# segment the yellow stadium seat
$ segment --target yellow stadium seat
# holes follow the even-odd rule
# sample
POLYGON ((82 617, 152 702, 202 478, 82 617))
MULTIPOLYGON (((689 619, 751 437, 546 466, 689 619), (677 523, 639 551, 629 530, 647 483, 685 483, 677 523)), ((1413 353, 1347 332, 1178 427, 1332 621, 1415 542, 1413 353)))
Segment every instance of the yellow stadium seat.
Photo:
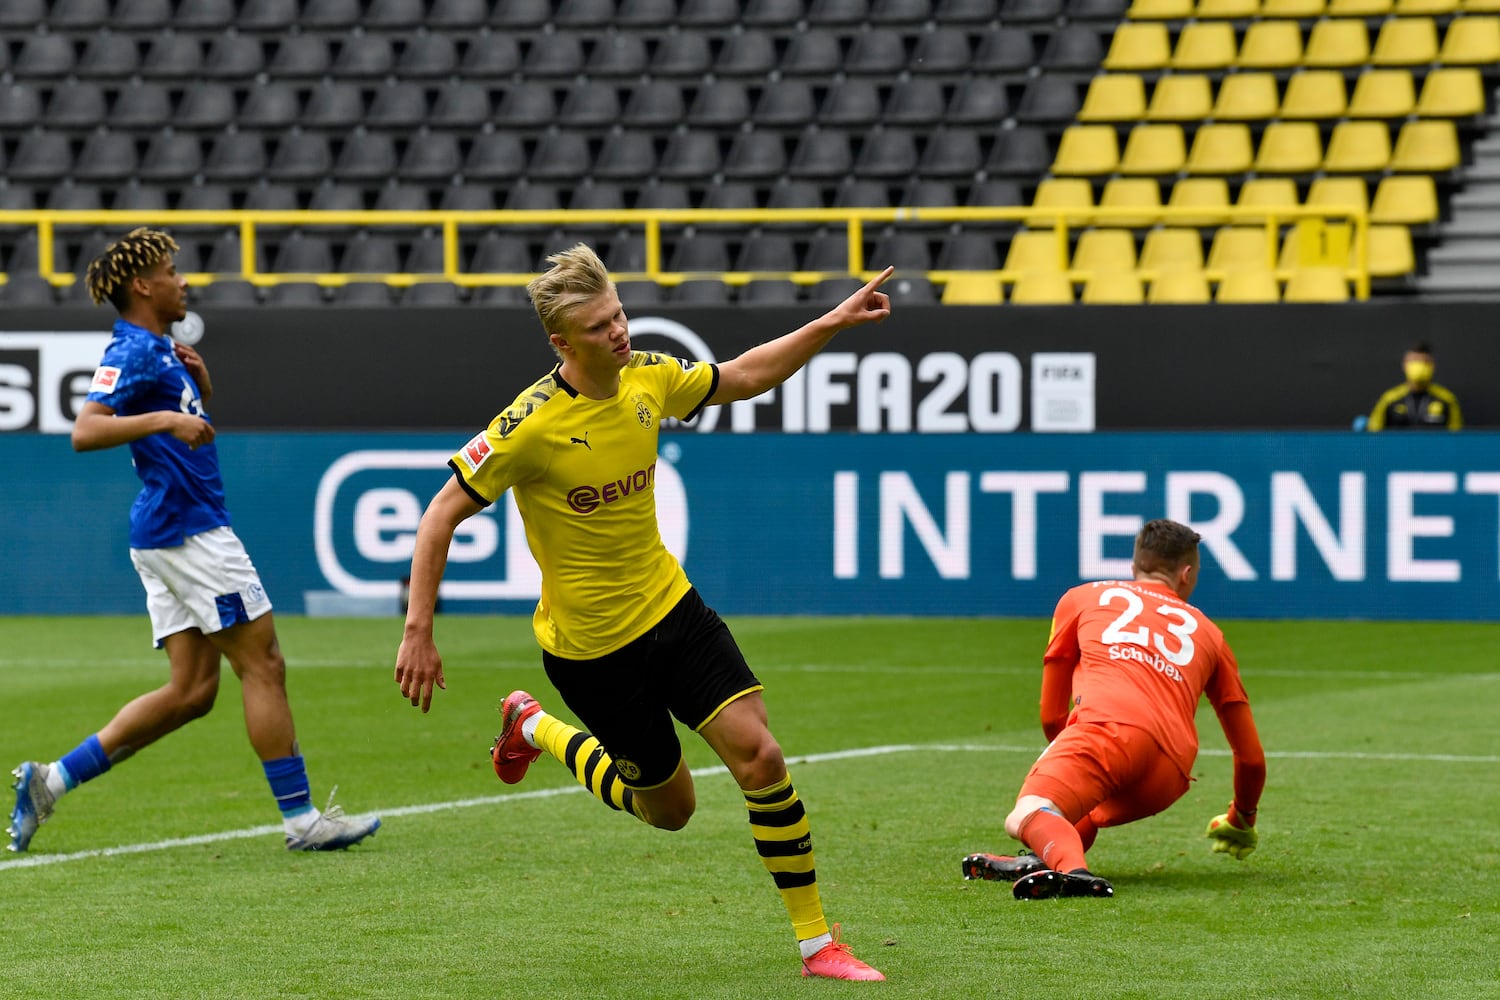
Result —
POLYGON ((940 300, 943 305, 990 305, 999 304, 1004 301, 1003 289, 999 280, 991 276, 980 273, 952 275, 946 283, 940 300))
POLYGON ((1303 61, 1306 66, 1314 68, 1342 68, 1357 67, 1371 60, 1371 52, 1366 22, 1357 18, 1322 19, 1314 23, 1309 33, 1303 55, 1303 61))
POLYGON ((1116 29, 1102 63, 1104 69, 1110 71, 1138 72, 1164 69, 1170 60, 1172 51, 1170 39, 1166 24, 1159 22, 1126 22, 1121 23, 1116 29))
POLYGON ((1220 85, 1211 114, 1206 116, 1221 121, 1261 121, 1276 117, 1279 109, 1279 98, 1276 78, 1273 73, 1261 71, 1235 73, 1224 77, 1220 85))
MULTIPOLYGON (((1487 66, 1500 61, 1500 17, 1468 15, 1454 18, 1449 24, 1444 34, 1437 62, 1447 66, 1471 65, 1476 66, 1487 66)), ((1500 10, 1500 0, 1495 0, 1495 9, 1500 10)))
POLYGON ((1313 180, 1305 200, 1305 205, 1332 208, 1349 207, 1364 211, 1369 209, 1368 189, 1364 178, 1351 176, 1322 176, 1313 180))
POLYGON ((1347 108, 1347 94, 1343 72, 1329 69, 1308 69, 1293 74, 1288 81, 1280 109, 1280 117, 1284 119, 1323 120, 1343 117, 1347 108))
POLYGON ((1394 278, 1412 274, 1416 271, 1415 257, 1409 228, 1403 225, 1385 224, 1370 226, 1367 259, 1367 269, 1373 278, 1394 278))
POLYGON ((1055 271, 1021 272, 1012 285, 1010 300, 1011 304, 1032 305, 1052 305, 1071 304, 1075 301, 1072 283, 1065 274, 1055 271))
POLYGON ((1154 21, 1183 20, 1193 16, 1193 0, 1133 0, 1126 12, 1126 18, 1132 21, 1154 21))
POLYGON ((1144 117, 1147 105, 1144 81, 1139 75, 1131 73, 1106 73, 1095 76, 1090 82, 1077 117, 1083 123, 1122 122, 1138 121, 1144 117))
POLYGON ((1276 249, 1271 242, 1265 226, 1225 226, 1216 231, 1211 242, 1206 267, 1210 271, 1253 270, 1272 270, 1275 262, 1274 254, 1276 249))
POLYGON ((1096 176, 1113 173, 1119 164, 1119 149, 1116 131, 1113 126, 1100 124, 1082 124, 1065 127, 1052 168, 1054 175, 1096 176))
POLYGON ((1328 223, 1324 219, 1303 219, 1287 231, 1278 258, 1278 267, 1285 271, 1301 268, 1320 267, 1347 268, 1353 255, 1352 228, 1346 222, 1328 223))
POLYGON ((1406 226, 1428 225, 1439 220, 1440 211, 1434 178, 1424 174, 1386 176, 1380 180, 1370 207, 1370 220, 1372 224, 1398 224, 1406 226))
POLYGON ((1174 174, 1182 170, 1186 157, 1186 146, 1181 125, 1162 123, 1152 124, 1136 125, 1131 131, 1118 164, 1119 173, 1127 176, 1160 175, 1174 174))
POLYGON ((1393 7, 1393 0, 1328 0, 1324 13, 1327 17, 1343 17, 1376 18, 1389 15, 1393 7))
POLYGON ((1394 13, 1398 16, 1445 16, 1455 14, 1459 9, 1459 0, 1395 0, 1394 7, 1394 13))
POLYGON ((1212 89, 1207 75, 1196 73, 1175 73, 1159 78, 1153 89, 1145 117, 1147 121, 1170 122, 1197 122, 1211 116, 1213 105, 1212 89))
POLYGON ((1265 174, 1309 174, 1316 171, 1322 163, 1323 153, 1318 126, 1312 122, 1275 121, 1269 124, 1263 132, 1253 165, 1255 172, 1265 174))
POLYGON ((1260 12, 1260 17, 1269 18, 1311 20, 1323 15, 1326 8, 1325 0, 1263 0, 1260 12))
POLYGON ((1416 107, 1415 89, 1411 71, 1403 68, 1369 68, 1357 78, 1348 108, 1348 115, 1353 118, 1382 119, 1399 119, 1410 115, 1416 107))
POLYGON ((1291 69, 1302 65, 1304 50, 1301 28, 1297 20, 1283 19, 1265 19, 1252 22, 1247 28, 1242 39, 1236 63, 1241 70, 1272 70, 1291 69))
POLYGON ((1248 20, 1260 15, 1260 0, 1197 0, 1192 16, 1203 19, 1248 20))
POLYGON ((1237 43, 1233 25, 1226 21, 1193 21, 1184 26, 1179 35, 1169 65, 1176 72, 1221 70, 1233 65, 1237 52, 1237 43))
POLYGON ((1091 275, 1085 280, 1080 300, 1084 304, 1107 305, 1140 305, 1146 300, 1141 275, 1133 271, 1099 271, 1091 275))
POLYGON ((1205 304, 1211 302, 1212 298, 1207 277, 1200 269, 1179 269, 1159 273, 1151 283, 1147 301, 1151 304, 1205 304))
POLYGON ((1099 199, 1099 206, 1103 208, 1140 210, 1140 214, 1124 214, 1101 217, 1101 224, 1129 227, 1142 227, 1154 224, 1159 219, 1160 197, 1160 183, 1153 177, 1115 177, 1107 181, 1099 199))
POLYGON ((1462 118, 1482 115, 1485 111, 1485 89, 1479 68, 1470 67, 1438 67, 1431 70, 1424 80, 1416 106, 1416 115, 1421 118, 1462 118))
POLYGON ((1215 302, 1240 304, 1271 303, 1279 301, 1279 286, 1273 272, 1267 268, 1228 271, 1220 280, 1215 295, 1215 302))
POLYGON ((1367 56, 1368 61, 1377 66, 1424 66, 1435 61, 1439 51, 1438 39, 1435 21, 1429 17, 1388 18, 1380 27, 1373 50, 1367 56))
MULTIPOLYGON (((1296 207, 1300 204, 1296 182, 1291 177, 1255 177, 1245 181, 1237 195, 1236 206, 1240 208, 1257 208, 1283 210, 1296 207)), ((1241 223, 1252 221, 1247 219, 1240 219, 1241 223)))
POLYGON ((1051 230, 1023 230, 1012 235, 1003 266, 1006 271, 1019 272, 1051 271, 1061 273, 1067 270, 1067 249, 1066 238, 1051 230))
POLYGON ((1095 228, 1086 230, 1080 235, 1073 256, 1072 267, 1074 271, 1090 272, 1099 271, 1133 271, 1136 266, 1136 251, 1134 235, 1130 230, 1114 228, 1095 228))
POLYGON ((1349 283, 1340 267, 1311 267, 1295 269, 1288 279, 1282 301, 1293 302, 1344 302, 1350 299, 1349 283))
POLYGON ((1031 207, 1035 209, 1051 209, 1051 212, 1030 211, 1025 217, 1026 226, 1041 227, 1054 225, 1060 214, 1067 225, 1078 225, 1087 221, 1088 213, 1094 207, 1092 183, 1087 179, 1075 177, 1048 177, 1039 182, 1031 207))
POLYGON ((1187 158, 1186 169, 1189 174, 1234 174, 1246 172, 1251 168, 1254 157, 1250 128, 1242 123, 1215 123, 1204 124, 1196 132, 1187 158))
POLYGON ((1460 0, 1460 11, 1466 14, 1482 13, 1486 14, 1500 12, 1500 0, 1460 0))
POLYGON ((1143 241, 1138 260, 1138 267, 1146 272, 1158 273, 1183 270, 1202 271, 1204 264, 1202 238, 1197 228, 1163 227, 1148 231, 1143 241))
POLYGON ((1329 139, 1323 163, 1324 170, 1330 173, 1379 173, 1387 167, 1391 158, 1390 128, 1383 122, 1346 120, 1335 125, 1329 139))
POLYGON ((1174 213, 1165 220, 1169 226, 1211 226, 1218 225, 1227 220, 1230 202, 1228 184, 1223 177, 1185 177, 1175 182, 1168 200, 1168 208, 1184 210, 1179 214, 1174 213))
POLYGON ((1414 120, 1402 124, 1388 165, 1395 173, 1445 173, 1461 166, 1461 153, 1455 123, 1449 120, 1414 120))

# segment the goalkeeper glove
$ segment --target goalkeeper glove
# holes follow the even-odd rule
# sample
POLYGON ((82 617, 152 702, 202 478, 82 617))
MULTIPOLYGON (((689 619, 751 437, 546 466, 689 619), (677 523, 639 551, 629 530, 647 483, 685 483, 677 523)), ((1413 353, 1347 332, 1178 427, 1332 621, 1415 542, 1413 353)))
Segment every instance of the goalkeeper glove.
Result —
POLYGON ((1212 850, 1217 853, 1227 853, 1239 860, 1244 860, 1257 847, 1258 835, 1253 826, 1253 820, 1242 828, 1231 821, 1231 814, 1237 820, 1244 822, 1231 805, 1230 812, 1213 818, 1209 823, 1205 835, 1213 841, 1212 850))

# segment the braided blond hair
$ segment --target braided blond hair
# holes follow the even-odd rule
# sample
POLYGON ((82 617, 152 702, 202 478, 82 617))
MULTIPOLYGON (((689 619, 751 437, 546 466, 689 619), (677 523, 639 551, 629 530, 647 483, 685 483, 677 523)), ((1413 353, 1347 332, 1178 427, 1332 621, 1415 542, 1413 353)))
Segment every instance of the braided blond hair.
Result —
POLYGON ((127 288, 131 280, 148 272, 155 267, 166 257, 177 252, 180 246, 165 232, 141 226, 110 245, 88 265, 85 278, 86 286, 94 303, 101 304, 108 300, 121 310, 128 304, 127 288))

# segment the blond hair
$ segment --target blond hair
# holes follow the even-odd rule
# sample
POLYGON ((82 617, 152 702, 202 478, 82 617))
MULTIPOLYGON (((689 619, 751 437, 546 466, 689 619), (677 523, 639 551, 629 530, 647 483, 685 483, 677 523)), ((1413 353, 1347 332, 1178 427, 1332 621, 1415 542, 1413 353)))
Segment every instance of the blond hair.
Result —
POLYGON ((550 335, 562 333, 570 313, 579 306, 614 288, 614 284, 603 262, 592 248, 582 242, 549 256, 545 259, 552 267, 531 280, 525 287, 544 330, 550 335))
POLYGON ((117 309, 123 310, 129 303, 128 288, 131 280, 152 271, 163 259, 179 251, 179 245, 165 232, 141 226, 110 245, 88 265, 85 277, 86 287, 94 303, 101 304, 108 299, 117 309))

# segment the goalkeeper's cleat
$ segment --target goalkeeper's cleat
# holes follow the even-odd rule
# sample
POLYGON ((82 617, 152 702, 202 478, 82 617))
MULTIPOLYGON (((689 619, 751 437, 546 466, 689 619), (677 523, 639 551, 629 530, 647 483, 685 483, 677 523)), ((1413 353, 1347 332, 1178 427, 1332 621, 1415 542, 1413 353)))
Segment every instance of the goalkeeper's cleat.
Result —
POLYGON ((16 796, 7 833, 11 839, 7 846, 10 851, 18 852, 26 851, 39 826, 49 818, 54 809, 55 797, 46 784, 50 769, 49 765, 36 762, 24 762, 11 772, 16 779, 13 786, 16 796))
POLYGON ((1013 887, 1013 895, 1019 900, 1032 900, 1056 898, 1100 898, 1113 897, 1114 890, 1108 881, 1083 869, 1066 872, 1045 869, 1018 878, 1013 887))
POLYGON ((332 804, 330 794, 330 803, 309 828, 300 835, 287 832, 285 840, 286 849, 290 851, 324 851, 345 849, 373 835, 381 826, 381 819, 374 817, 347 817, 340 806, 332 804))
POLYGON ((494 769, 499 779, 508 784, 518 784, 524 777, 531 763, 537 759, 541 752, 526 741, 522 731, 524 722, 543 710, 534 698, 524 691, 517 690, 508 695, 502 704, 500 710, 503 720, 503 732, 495 739, 491 752, 494 769))
POLYGON ((1012 882, 1025 875, 1047 869, 1046 863, 1038 856, 1030 852, 1025 852, 1017 856, 1005 856, 982 853, 971 854, 962 860, 962 873, 965 880, 977 879, 1012 882))
POLYGON ((832 941, 810 957, 802 960, 802 976, 807 977, 818 977, 847 980, 870 981, 884 981, 884 975, 877 970, 853 956, 849 946, 840 940, 840 926, 836 923, 831 929, 832 941))

